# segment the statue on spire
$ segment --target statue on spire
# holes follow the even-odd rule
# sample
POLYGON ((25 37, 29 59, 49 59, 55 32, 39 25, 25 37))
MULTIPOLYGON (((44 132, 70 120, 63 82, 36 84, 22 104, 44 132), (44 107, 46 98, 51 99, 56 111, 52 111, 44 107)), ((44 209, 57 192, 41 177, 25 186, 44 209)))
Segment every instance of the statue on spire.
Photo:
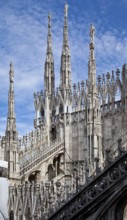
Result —
POLYGON ((71 67, 70 56, 70 52, 68 36, 68 5, 69 4, 65 3, 64 10, 64 18, 63 35, 63 43, 62 50, 61 61, 60 74, 61 88, 65 89, 66 88, 71 88, 71 67))
POLYGON ((51 13, 49 11, 48 18, 48 26, 51 27, 51 13))
POLYGON ((94 43, 94 38, 95 32, 95 28, 93 24, 91 24, 90 29, 90 42, 93 43, 94 43))
POLYGON ((65 3, 64 14, 66 18, 68 14, 68 5, 69 4, 65 3))
POLYGON ((51 13, 49 13, 48 16, 48 30, 47 43, 47 54, 51 54, 52 52, 52 42, 51 29, 51 13))
POLYGON ((14 71, 12 62, 10 62, 10 82, 13 83, 14 81, 14 71))
POLYGON ((51 95, 54 90, 55 85, 54 84, 54 77, 55 79, 54 72, 54 62, 52 48, 52 39, 51 24, 51 13, 49 13, 48 16, 48 31, 47 40, 47 44, 46 59, 45 64, 44 79, 45 88, 48 92, 51 95))

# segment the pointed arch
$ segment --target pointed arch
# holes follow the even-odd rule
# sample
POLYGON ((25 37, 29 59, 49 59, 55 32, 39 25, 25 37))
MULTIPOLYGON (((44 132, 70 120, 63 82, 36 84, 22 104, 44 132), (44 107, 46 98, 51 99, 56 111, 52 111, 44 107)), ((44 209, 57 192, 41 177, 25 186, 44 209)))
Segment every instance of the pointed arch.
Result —
POLYGON ((55 170, 52 164, 49 164, 48 169, 48 181, 51 181, 55 176, 55 170))
POLYGON ((61 102, 59 108, 59 113, 63 113, 64 112, 63 105, 61 102))
POLYGON ((126 220, 127 218, 127 203, 124 208, 123 215, 123 220, 126 220))
POLYGON ((109 191, 108 199, 105 201, 105 205, 101 206, 98 210, 95 215, 95 220, 107 220, 108 218, 107 216, 111 213, 110 220, 127 220, 125 219, 124 218, 124 211, 127 205, 127 184, 126 180, 122 182, 123 185, 121 185, 117 186, 117 190, 114 191, 114 193, 110 193, 109 191))
POLYGON ((9 220, 14 220, 14 213, 11 209, 9 216, 9 220))
POLYGON ((117 101, 121 99, 121 89, 119 84, 116 84, 115 91, 115 101, 117 101))

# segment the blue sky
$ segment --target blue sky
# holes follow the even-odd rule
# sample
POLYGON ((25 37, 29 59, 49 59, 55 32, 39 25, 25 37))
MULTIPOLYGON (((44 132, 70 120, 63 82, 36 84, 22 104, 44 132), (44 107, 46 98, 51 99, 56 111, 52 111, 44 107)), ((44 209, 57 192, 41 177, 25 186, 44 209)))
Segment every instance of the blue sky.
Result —
MULTIPOLYGON (((44 64, 46 52, 47 30, 47 18, 48 12, 52 12, 52 37, 55 66, 56 86, 59 86, 60 66, 60 58, 62 49, 63 31, 63 20, 64 0, 0 0, 0 80, 0 134, 3 135, 6 127, 7 105, 8 100, 9 68, 10 61, 13 62, 15 73, 15 107, 18 131, 20 135, 27 133, 33 129, 33 120, 35 116, 35 113, 33 101, 33 95, 34 91, 39 91, 43 89, 44 64)), ((102 74, 117 68, 121 68, 122 64, 127 63, 127 0, 78 0, 68 0, 67 2, 69 6, 69 40, 71 53, 72 75, 73 82, 77 82, 87 78, 87 69, 89 45, 89 27, 92 22, 96 26, 96 36, 95 41, 97 74, 102 74)))

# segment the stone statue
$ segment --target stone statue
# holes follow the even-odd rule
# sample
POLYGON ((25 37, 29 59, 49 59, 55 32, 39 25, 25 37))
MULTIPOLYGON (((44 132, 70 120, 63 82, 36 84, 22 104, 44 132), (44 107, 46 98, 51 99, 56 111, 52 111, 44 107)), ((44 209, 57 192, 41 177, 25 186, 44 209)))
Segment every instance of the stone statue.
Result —
POLYGON ((94 39, 95 29, 94 25, 91 24, 90 29, 90 42, 93 43, 94 43, 94 39))
POLYGON ((65 3, 64 14, 66 18, 68 14, 68 4, 65 3))
POLYGON ((50 25, 51 21, 51 13, 49 13, 48 16, 48 22, 50 25))

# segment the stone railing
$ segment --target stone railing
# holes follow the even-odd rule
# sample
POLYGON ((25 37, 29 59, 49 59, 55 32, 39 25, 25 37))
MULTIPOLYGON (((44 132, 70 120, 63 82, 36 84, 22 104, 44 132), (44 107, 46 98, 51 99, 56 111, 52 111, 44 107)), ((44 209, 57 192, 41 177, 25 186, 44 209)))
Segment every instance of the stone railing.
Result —
POLYGON ((100 196, 100 195, 114 184, 121 178, 125 175, 127 175, 127 131, 126 131, 121 135, 120 134, 119 139, 114 140, 110 146, 106 148, 106 155, 105 162, 103 166, 103 170, 102 171, 99 167, 99 162, 98 158, 95 158, 96 168, 92 175, 90 177, 87 171, 83 172, 85 176, 83 178, 84 180, 82 185, 80 181, 81 177, 77 176, 76 181, 77 181, 76 185, 76 192, 80 192, 76 194, 75 195, 75 191, 71 192, 67 198, 69 198, 67 202, 63 205, 63 202, 59 203, 59 209, 48 219, 53 220, 68 220, 75 216, 76 213, 80 211, 83 207, 87 207, 90 203, 92 201, 96 198, 100 196), (72 199, 70 198, 73 197, 72 199))
MULTIPOLYGON (((78 170, 70 175, 69 174, 64 176, 64 182, 57 181, 34 183, 30 184, 29 182, 18 186, 11 186, 9 194, 9 200, 15 201, 16 205, 19 200, 19 196, 20 194, 23 210, 25 210, 31 203, 31 207, 29 215, 32 219, 40 218, 44 220, 48 219, 51 220, 64 220, 77 219, 76 217, 81 210, 88 210, 88 206, 96 200, 96 201, 105 193, 112 187, 113 187, 123 179, 127 174, 127 155, 126 142, 127 144, 126 131, 117 141, 113 142, 111 146, 106 150, 106 162, 102 171, 99 167, 99 162, 98 158, 95 158, 95 171, 89 176, 88 169, 85 168, 85 166, 81 166, 78 173, 78 170), (110 147, 114 145, 113 149, 116 148, 116 151, 109 151, 110 147), (25 204, 29 201, 29 204, 25 204)), ((57 140, 52 147, 50 146, 48 150, 44 153, 38 157, 31 163, 27 165, 20 171, 20 175, 27 174, 32 168, 34 171, 34 168, 51 155, 58 150, 62 149, 64 146, 64 142, 61 140, 57 140)), ((21 216, 24 216, 27 211, 23 211, 21 216)), ((15 207, 12 208, 15 210, 15 207)))
MULTIPOLYGON (((82 176, 81 173, 81 169, 80 171, 79 178, 75 172, 71 176, 65 175, 63 174, 65 178, 63 183, 56 181, 52 180, 51 182, 46 182, 44 181, 35 183, 34 180, 32 183, 26 182, 23 184, 18 186, 14 185, 9 187, 9 205, 11 206, 11 210, 14 210, 15 214, 16 212, 16 208, 14 204, 18 204, 19 198, 21 198, 20 203, 21 201, 20 205, 22 206, 22 213, 19 213, 23 216, 24 216, 26 220, 28 216, 25 216, 25 213, 27 213, 27 206, 29 209, 29 204, 31 204, 31 208, 30 210, 29 217, 36 219, 36 217, 40 217, 44 220, 48 219, 49 215, 53 214, 60 206, 72 198, 72 196, 78 192, 83 185, 85 180, 82 176)), ((84 169, 82 173, 84 176, 85 174, 84 169)))
POLYGON ((49 146, 47 143, 43 144, 40 148, 36 148, 30 151, 26 152, 27 153, 22 156, 24 157, 21 157, 20 162, 20 176, 24 175, 26 172, 33 168, 37 165, 39 164, 54 153, 64 146, 64 141, 61 139, 56 139, 56 140, 51 142, 49 146))
POLYGON ((85 186, 81 191, 76 194, 66 203, 64 205, 60 204, 58 210, 47 219, 50 220, 64 220, 77 219, 76 215, 77 216, 83 209, 86 209, 88 212, 88 206, 96 200, 105 192, 110 188, 112 187, 119 181, 127 175, 127 152, 126 152, 107 168, 98 176, 94 178, 91 182, 87 182, 85 186))
POLYGON ((108 112, 112 112, 112 106, 114 109, 114 113, 120 111, 122 111, 122 100, 117 100, 119 101, 110 102, 103 104, 100 106, 102 114, 103 115, 107 114, 108 112))
MULTIPOLYGON (((27 208, 31 204, 29 212, 29 217, 33 219, 39 218, 45 220, 47 219, 52 220, 64 220, 77 219, 76 217, 80 211, 84 210, 88 211, 88 207, 91 203, 93 204, 105 193, 112 187, 112 188, 126 176, 127 176, 127 152, 118 157, 112 164, 108 166, 100 173, 100 170, 98 166, 96 166, 96 176, 95 174, 89 177, 87 171, 83 172, 85 174, 85 178, 79 178, 79 176, 71 176, 71 179, 65 175, 65 182, 63 183, 58 182, 54 183, 53 181, 49 182, 42 182, 38 183, 32 182, 32 185, 28 182, 18 186, 10 186, 9 193, 9 203, 11 206, 11 210, 14 210, 16 214, 15 205, 13 208, 11 204, 18 204, 19 200, 22 207, 22 213, 20 213, 22 217, 24 216, 26 220, 28 216, 25 216, 25 213, 27 213, 27 208)), ((96 160, 96 165, 98 164, 98 160, 96 160)))

